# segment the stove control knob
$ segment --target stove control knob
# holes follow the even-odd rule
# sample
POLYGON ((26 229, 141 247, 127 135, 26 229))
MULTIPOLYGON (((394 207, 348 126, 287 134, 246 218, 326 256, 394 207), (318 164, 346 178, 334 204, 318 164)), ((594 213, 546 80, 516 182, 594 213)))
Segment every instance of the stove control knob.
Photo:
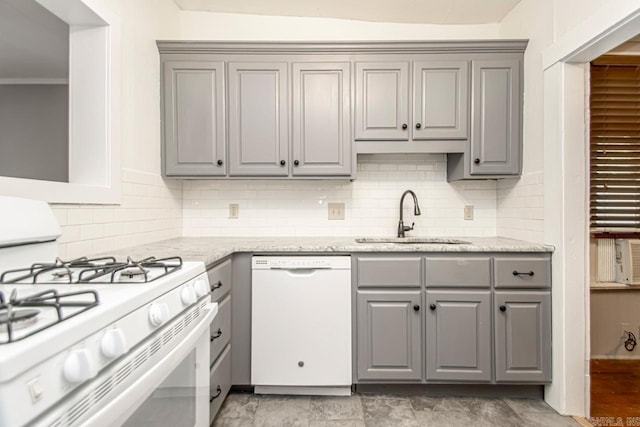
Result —
POLYGON ((72 384, 80 383, 94 377, 97 373, 97 368, 88 349, 76 349, 71 351, 64 361, 63 372, 64 379, 68 382, 72 384))
POLYGON ((181 299, 182 303, 186 306, 189 306, 195 303, 197 300, 196 292, 193 286, 189 285, 187 285, 182 289, 181 294, 181 299))
POLYGON ((195 292, 198 298, 202 297, 208 294, 210 291, 209 287, 204 277, 199 277, 201 278, 196 279, 193 286, 195 290, 195 292))
POLYGON ((100 348, 103 356, 108 359, 112 359, 120 356, 128 352, 129 350, 124 333, 120 328, 107 330, 101 340, 100 348))
POLYGON ((169 306, 165 303, 155 303, 150 306, 149 315, 149 320, 152 325, 156 327, 159 326, 168 320, 169 316, 169 306))

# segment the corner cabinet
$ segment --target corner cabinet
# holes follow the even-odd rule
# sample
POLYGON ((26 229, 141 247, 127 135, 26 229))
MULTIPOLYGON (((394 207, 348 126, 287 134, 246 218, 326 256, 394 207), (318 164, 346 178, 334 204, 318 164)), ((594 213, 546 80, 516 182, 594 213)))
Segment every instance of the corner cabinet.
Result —
POLYGON ((217 61, 200 61, 180 60, 164 62, 163 67, 164 84, 162 101, 163 111, 163 130, 164 172, 165 176, 222 176, 226 175, 225 154, 225 124, 224 63, 217 61))

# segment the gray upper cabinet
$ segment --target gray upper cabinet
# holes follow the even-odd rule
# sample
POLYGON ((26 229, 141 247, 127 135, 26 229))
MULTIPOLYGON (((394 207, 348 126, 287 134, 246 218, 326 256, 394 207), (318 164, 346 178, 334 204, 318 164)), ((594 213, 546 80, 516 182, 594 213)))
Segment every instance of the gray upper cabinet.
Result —
POLYGON ((293 63, 293 97, 292 120, 293 176, 333 175, 342 176, 350 176, 352 171, 351 113, 350 62, 305 62, 303 63, 293 63))
POLYGON ((357 290, 357 376, 359 380, 391 380, 395 381, 422 380, 422 317, 420 308, 421 298, 421 291, 357 290))
POLYGON ((228 66, 229 125, 229 176, 287 176, 289 159, 288 119, 289 115, 288 100, 288 64, 284 62, 273 63, 267 62, 256 63, 230 62, 228 66))
POLYGON ((468 112, 469 108, 468 95, 468 61, 415 61, 414 66, 414 99, 412 135, 413 139, 468 139, 468 112))
POLYGON ((226 174, 225 143, 224 66, 223 62, 194 61, 166 61, 163 68, 164 87, 162 93, 164 116, 163 130, 164 172, 166 176, 222 176, 226 174))
POLYGON ((551 381, 551 328, 550 291, 496 291, 494 308, 495 330, 495 363, 496 371, 495 376, 497 382, 526 382, 543 383, 551 381))
POLYGON ((491 309, 491 291, 474 291, 426 290, 426 340, 427 344, 426 361, 426 380, 488 382, 492 380, 491 309))
POLYGON ((472 61, 472 95, 470 144, 466 148, 464 154, 448 154, 448 180, 497 178, 517 175, 521 174, 522 119, 521 58, 485 59, 472 61))
POLYGON ((409 62, 356 62, 355 67, 356 98, 355 103, 355 140, 407 140, 409 136, 409 62))
POLYGON ((518 174, 520 170, 520 153, 521 139, 520 112, 521 106, 520 83, 520 62, 516 60, 475 60, 473 64, 473 129, 471 140, 471 174, 518 174))

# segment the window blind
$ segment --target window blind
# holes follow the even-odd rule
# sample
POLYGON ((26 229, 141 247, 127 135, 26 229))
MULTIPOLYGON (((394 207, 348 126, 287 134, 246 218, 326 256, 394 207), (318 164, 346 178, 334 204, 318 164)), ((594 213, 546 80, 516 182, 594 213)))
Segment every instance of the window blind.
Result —
POLYGON ((590 224, 592 232, 629 232, 640 231, 640 58, 635 57, 635 61, 630 58, 618 59, 605 58, 591 63, 590 72, 590 224))

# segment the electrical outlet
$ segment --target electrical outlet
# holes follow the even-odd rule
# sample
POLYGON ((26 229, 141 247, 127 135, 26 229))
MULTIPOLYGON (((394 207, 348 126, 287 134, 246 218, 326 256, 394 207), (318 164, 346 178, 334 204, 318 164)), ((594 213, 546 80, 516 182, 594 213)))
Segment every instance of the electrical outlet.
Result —
POLYGON ((239 217, 239 204, 229 204, 229 219, 238 219, 239 217))
POLYGON ((474 218, 474 206, 472 205, 466 205, 468 206, 464 206, 464 220, 473 220, 474 218))
POLYGON ((345 218, 345 204, 343 203, 329 203, 327 204, 328 208, 328 220, 344 220, 345 218))

